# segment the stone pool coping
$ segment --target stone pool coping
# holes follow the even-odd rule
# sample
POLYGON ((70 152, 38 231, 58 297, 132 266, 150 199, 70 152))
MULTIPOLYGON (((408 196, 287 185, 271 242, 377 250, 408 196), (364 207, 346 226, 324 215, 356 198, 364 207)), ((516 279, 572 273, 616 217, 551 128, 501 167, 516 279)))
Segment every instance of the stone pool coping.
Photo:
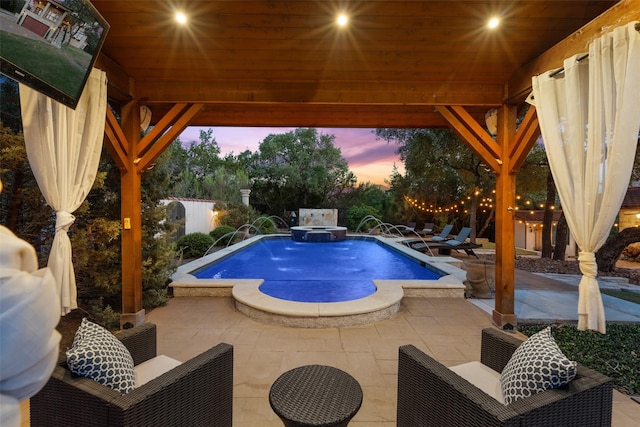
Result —
POLYGON ((298 327, 334 327, 355 326, 380 321, 392 316, 399 310, 402 297, 435 297, 464 298, 464 283, 466 272, 456 267, 461 261, 451 257, 432 257, 417 252, 394 240, 376 236, 370 238, 379 240, 395 249, 421 261, 426 262, 448 274, 437 280, 374 280, 377 291, 366 297, 349 301, 326 303, 315 303, 291 301, 275 298, 260 292, 259 286, 263 283, 263 279, 199 279, 189 273, 256 241, 252 238, 216 252, 193 262, 181 266, 173 276, 172 286, 174 297, 195 296, 233 296, 237 310, 249 317, 262 322, 298 327))

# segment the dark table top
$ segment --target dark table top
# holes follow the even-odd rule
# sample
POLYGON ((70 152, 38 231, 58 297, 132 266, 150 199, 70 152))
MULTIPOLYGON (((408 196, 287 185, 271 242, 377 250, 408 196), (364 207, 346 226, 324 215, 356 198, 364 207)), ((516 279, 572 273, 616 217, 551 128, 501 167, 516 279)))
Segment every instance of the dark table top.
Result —
POLYGON ((333 426, 346 425, 357 412, 361 405, 363 396, 361 386, 351 375, 337 368, 321 365, 306 365, 288 371, 281 375, 272 385, 269 395, 270 404, 276 414, 288 425, 313 426, 333 426))

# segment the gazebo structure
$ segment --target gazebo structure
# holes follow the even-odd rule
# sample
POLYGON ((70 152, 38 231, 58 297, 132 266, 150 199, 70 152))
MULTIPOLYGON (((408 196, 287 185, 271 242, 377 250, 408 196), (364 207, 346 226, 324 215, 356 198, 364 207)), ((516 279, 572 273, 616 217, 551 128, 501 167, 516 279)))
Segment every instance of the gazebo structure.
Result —
POLYGON ((559 0, 322 1, 286 0, 214 1, 92 0, 94 5, 112 26, 95 67, 107 71, 109 104, 120 117, 107 110, 105 133, 106 143, 122 174, 122 261, 123 322, 139 323, 145 319, 142 304, 140 179, 162 151, 188 126, 422 127, 452 127, 496 175, 496 289, 493 321, 498 327, 509 328, 517 324, 514 308, 514 214, 516 174, 540 133, 535 108, 530 108, 518 124, 534 76, 562 66, 564 59, 586 50, 589 42, 615 27, 640 19, 640 3, 636 0, 559 0), (152 130, 141 139, 141 106, 150 108, 152 130), (485 116, 497 112, 497 131, 495 139, 486 129, 485 116), (341 12, 349 18, 346 26, 337 26, 336 19, 341 12), (188 20, 181 26, 173 17, 180 10, 188 20), (486 26, 492 16, 501 20, 494 30, 486 26))

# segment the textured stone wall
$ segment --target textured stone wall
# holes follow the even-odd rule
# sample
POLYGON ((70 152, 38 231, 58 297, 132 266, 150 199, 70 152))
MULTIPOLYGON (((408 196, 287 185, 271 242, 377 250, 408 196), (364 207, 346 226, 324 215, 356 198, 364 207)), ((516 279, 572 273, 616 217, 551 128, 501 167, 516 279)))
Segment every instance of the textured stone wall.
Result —
POLYGON ((299 210, 299 226, 337 226, 338 216, 338 209, 302 209, 299 210))

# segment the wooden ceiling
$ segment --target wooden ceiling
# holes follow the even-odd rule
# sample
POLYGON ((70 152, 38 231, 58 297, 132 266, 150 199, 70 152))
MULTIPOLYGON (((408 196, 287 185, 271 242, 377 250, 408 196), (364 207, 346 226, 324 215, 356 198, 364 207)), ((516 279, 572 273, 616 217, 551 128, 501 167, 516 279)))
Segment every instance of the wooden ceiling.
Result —
POLYGON ((612 0, 484 0, 400 1, 396 0, 352 1, 317 1, 111 0, 91 0, 111 26, 97 66, 108 71, 110 102, 119 103, 134 100, 152 108, 154 124, 176 103, 204 103, 204 109, 192 120, 191 125, 217 126, 408 127, 446 127, 446 122, 433 108, 437 105, 462 105, 480 120, 489 108, 501 105, 505 99, 521 102, 532 75, 567 52, 558 52, 552 59, 538 57, 619 2, 612 0), (174 12, 181 9, 189 19, 187 26, 175 24, 174 12), (338 12, 345 12, 351 21, 342 29, 335 24, 338 12), (495 31, 486 27, 488 18, 499 15, 502 23, 495 31))

